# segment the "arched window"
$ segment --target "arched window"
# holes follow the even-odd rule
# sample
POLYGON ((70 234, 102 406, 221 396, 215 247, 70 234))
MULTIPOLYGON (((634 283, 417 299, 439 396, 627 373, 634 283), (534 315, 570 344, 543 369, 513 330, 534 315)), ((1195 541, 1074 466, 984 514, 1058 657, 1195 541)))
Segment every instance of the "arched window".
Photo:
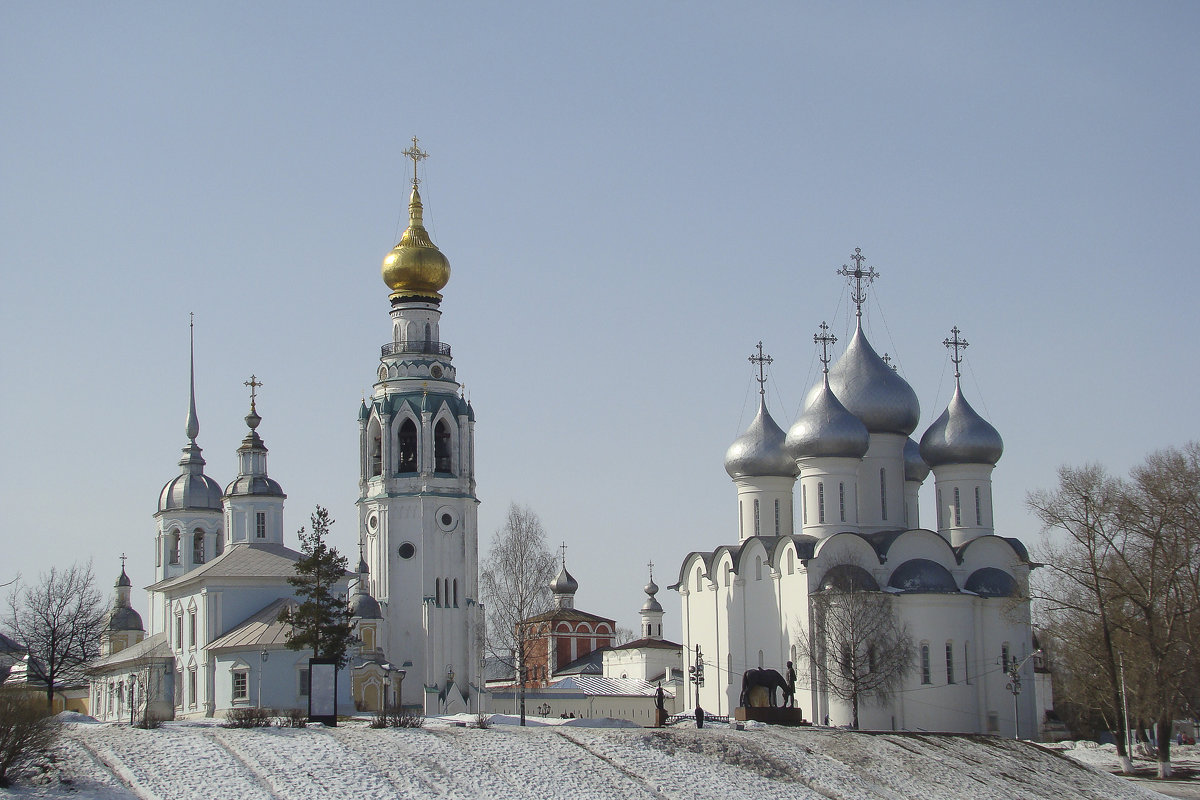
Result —
POLYGON ((939 529, 944 527, 943 516, 944 516, 942 504, 942 493, 940 487, 936 491, 937 522, 939 529))
POLYGON ((193 536, 193 548, 192 559, 194 564, 203 564, 205 560, 204 533, 201 529, 195 529, 193 536))
POLYGON ((921 684, 931 684, 930 649, 928 643, 923 643, 920 650, 921 666, 921 684))
POLYGON ((218 531, 215 537, 215 542, 214 555, 219 556, 223 554, 224 548, 224 536, 222 531, 218 531))
POLYGON ((818 523, 825 523, 825 511, 824 500, 823 483, 818 483, 818 523))
POLYGON ((696 591, 699 592, 703 591, 703 574, 702 569, 698 567, 695 574, 695 579, 696 591))
POLYGON ((975 499, 975 506, 976 526, 982 526, 981 501, 981 492, 979 487, 976 487, 974 491, 975 499))
POLYGON ((794 665, 797 659, 797 646, 793 643, 790 648, 790 659, 794 665))
POLYGON ((845 506, 845 486, 844 482, 839 482, 839 499, 840 521, 845 522, 846 521, 845 506))
POLYGON ((886 468, 880 468, 880 488, 881 510, 881 520, 888 520, 887 505, 887 495, 886 472, 886 468))
POLYGON ((780 501, 777 497, 774 501, 774 521, 775 535, 777 538, 780 534, 780 501))
POLYGON ((458 599, 458 584, 457 579, 453 579, 453 606, 457 608, 459 604, 458 599))
POLYGON ((730 563, 726 563, 724 567, 724 586, 728 588, 731 584, 731 580, 732 568, 730 563))
POLYGON ((732 684, 734 680, 733 671, 733 658, 732 653, 728 653, 727 656, 726 663, 727 683, 732 684))
POLYGON ((964 654, 963 667, 964 683, 970 683, 969 666, 970 662, 969 653, 969 642, 964 642, 963 649, 964 654))
POLYGON ((761 557, 756 556, 755 565, 755 580, 759 582, 762 578, 762 561, 761 557))
POLYGON ((790 548, 787 552, 787 570, 788 574, 794 574, 794 552, 790 548))
POLYGON ((180 564, 181 551, 180 532, 173 529, 170 535, 168 544, 169 550, 168 563, 174 565, 180 564))
POLYGON ((947 684, 955 684, 953 645, 952 641, 947 641, 945 646, 946 670, 947 684))
POLYGON ((754 523, 754 536, 760 536, 760 502, 757 498, 753 500, 754 523))
POLYGON ((435 603, 439 608, 442 604, 442 600, 441 577, 435 579, 435 603))
POLYGON ((426 348, 425 352, 431 352, 430 347, 432 343, 432 330, 430 324, 426 322, 424 332, 424 337, 426 348))
POLYGON ((382 455, 381 434, 377 421, 372 420, 371 426, 368 431, 369 443, 369 473, 370 477, 376 477, 382 475, 382 455))
POLYGON ((758 668, 761 669, 764 667, 764 655, 763 650, 760 649, 758 652, 758 668))
POLYGON ((802 484, 802 525, 808 525, 807 508, 807 486, 802 484))
POLYGON ((956 527, 961 525, 961 500, 959 487, 954 487, 953 494, 954 524, 956 527))
POLYGON ((451 436, 449 428, 444 419, 439 421, 435 427, 434 440, 435 472, 442 473, 451 473, 451 453, 450 442, 451 436))
POLYGON ((739 539, 744 538, 744 503, 739 499, 739 539))
POLYGON ((417 427, 410 417, 401 424, 398 437, 398 462, 397 471, 401 473, 418 472, 417 447, 417 427))

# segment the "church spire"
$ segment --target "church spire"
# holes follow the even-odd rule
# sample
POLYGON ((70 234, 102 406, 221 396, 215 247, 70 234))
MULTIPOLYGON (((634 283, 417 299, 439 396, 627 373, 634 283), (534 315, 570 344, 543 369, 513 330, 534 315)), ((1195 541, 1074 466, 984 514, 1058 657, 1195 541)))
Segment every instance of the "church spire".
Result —
POLYGON ((190 442, 194 444, 199 432, 199 424, 196 410, 195 391, 194 346, 194 313, 189 312, 189 338, 190 374, 189 380, 190 388, 189 408, 185 430, 190 442))

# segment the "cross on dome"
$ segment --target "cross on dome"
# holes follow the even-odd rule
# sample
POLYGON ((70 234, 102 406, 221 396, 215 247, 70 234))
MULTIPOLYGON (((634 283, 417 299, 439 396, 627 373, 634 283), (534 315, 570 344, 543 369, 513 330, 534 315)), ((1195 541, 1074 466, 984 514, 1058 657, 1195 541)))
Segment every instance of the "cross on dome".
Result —
POLYGON ((252 412, 255 408, 256 394, 256 389, 264 385, 264 384, 256 379, 256 377, 253 373, 249 381, 244 382, 244 385, 250 387, 251 401, 252 412))
POLYGON ((845 264, 835 273, 846 277, 849 281, 853 281, 854 287, 851 298, 856 304, 856 316, 862 318, 862 306, 866 300, 866 286, 870 285, 879 274, 872 266, 863 271, 862 264, 866 257, 861 254, 861 249, 856 247, 851 259, 857 264, 853 270, 845 264))
POLYGON ((882 361, 891 368, 894 372, 898 370, 896 365, 892 364, 893 358, 889 354, 885 352, 881 358, 882 361))
POLYGON ((564 569, 565 569, 565 557, 567 549, 567 545, 564 540, 559 546, 561 562, 564 569))
POLYGON ((949 349, 953 350, 951 357, 952 362, 955 366, 955 374, 956 382, 961 377, 960 366, 962 359, 961 351, 968 347, 969 343, 964 339, 959 336, 961 332, 955 325, 951 331, 952 337, 948 338, 943 341, 943 345, 949 349))
POLYGON ((123 574, 125 571, 125 566, 127 557, 123 552, 120 557, 122 572, 123 574))
POLYGON ((420 182, 417 171, 419 161, 426 159, 429 155, 427 151, 422 151, 418 146, 418 138, 414 136, 412 139, 412 147, 406 149, 401 153, 413 161, 413 172, 412 183, 415 188, 420 182))
POLYGON ((651 559, 648 563, 649 574, 652 581, 653 578, 653 567, 654 565, 652 560, 651 559))
POLYGON ((819 357, 823 365, 823 372, 827 375, 829 371, 829 365, 831 358, 828 348, 837 342, 837 337, 829 332, 829 327, 824 320, 819 327, 821 332, 813 335, 814 343, 820 344, 822 348, 822 355, 819 357))
POLYGON ((757 364, 759 375, 757 380, 760 386, 760 397, 765 397, 765 365, 773 363, 773 358, 768 355, 764 355, 762 341, 760 340, 757 345, 757 354, 750 356, 748 360, 752 363, 757 364))

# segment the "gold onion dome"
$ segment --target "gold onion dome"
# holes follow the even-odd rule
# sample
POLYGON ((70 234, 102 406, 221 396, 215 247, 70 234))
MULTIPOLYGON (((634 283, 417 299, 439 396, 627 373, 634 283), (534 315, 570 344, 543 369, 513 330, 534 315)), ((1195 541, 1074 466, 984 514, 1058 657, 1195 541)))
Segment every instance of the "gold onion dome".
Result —
POLYGON ((410 221, 399 242, 382 261, 382 278, 392 291, 392 300, 421 297, 441 300, 440 290, 448 283, 450 275, 449 261, 433 243, 423 224, 423 209, 418 189, 414 184, 409 205, 410 221))

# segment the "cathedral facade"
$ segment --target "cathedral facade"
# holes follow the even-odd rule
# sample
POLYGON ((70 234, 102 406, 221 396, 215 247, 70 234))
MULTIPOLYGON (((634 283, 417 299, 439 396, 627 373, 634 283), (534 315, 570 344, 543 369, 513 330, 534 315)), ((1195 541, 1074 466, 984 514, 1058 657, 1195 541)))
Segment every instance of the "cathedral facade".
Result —
POLYGON ((907 672, 886 696, 864 695, 857 704, 861 728, 1037 735, 1028 582, 1032 564, 1022 542, 995 534, 990 476, 1004 449, 999 433, 969 405, 958 382, 963 341, 956 327, 947 342, 956 370, 954 394, 943 414, 915 441, 921 408, 912 387, 870 345, 861 325, 866 286, 878 273, 863 268, 861 254, 855 250, 856 267, 841 270, 850 279, 858 315, 855 332, 832 368, 828 347, 836 342, 824 322, 814 339, 822 349, 823 377, 808 393, 802 413, 786 434, 767 411, 760 370, 760 407, 748 430, 729 447, 724 464, 736 488, 738 541, 685 556, 675 586, 682 599, 684 654, 689 669, 700 668, 701 679, 688 682, 683 706, 728 716, 741 703, 742 675, 749 669, 770 668, 785 674, 790 661, 796 672, 796 702, 808 720, 836 725, 852 724, 855 704, 835 687, 852 649, 863 648, 862 675, 878 668, 872 642, 831 643, 819 612, 840 593, 861 592, 887 597, 897 630, 911 641, 907 672), (920 527, 917 495, 932 471, 937 515, 933 529, 920 527), (1014 669, 1029 691, 1012 693, 1014 669))

